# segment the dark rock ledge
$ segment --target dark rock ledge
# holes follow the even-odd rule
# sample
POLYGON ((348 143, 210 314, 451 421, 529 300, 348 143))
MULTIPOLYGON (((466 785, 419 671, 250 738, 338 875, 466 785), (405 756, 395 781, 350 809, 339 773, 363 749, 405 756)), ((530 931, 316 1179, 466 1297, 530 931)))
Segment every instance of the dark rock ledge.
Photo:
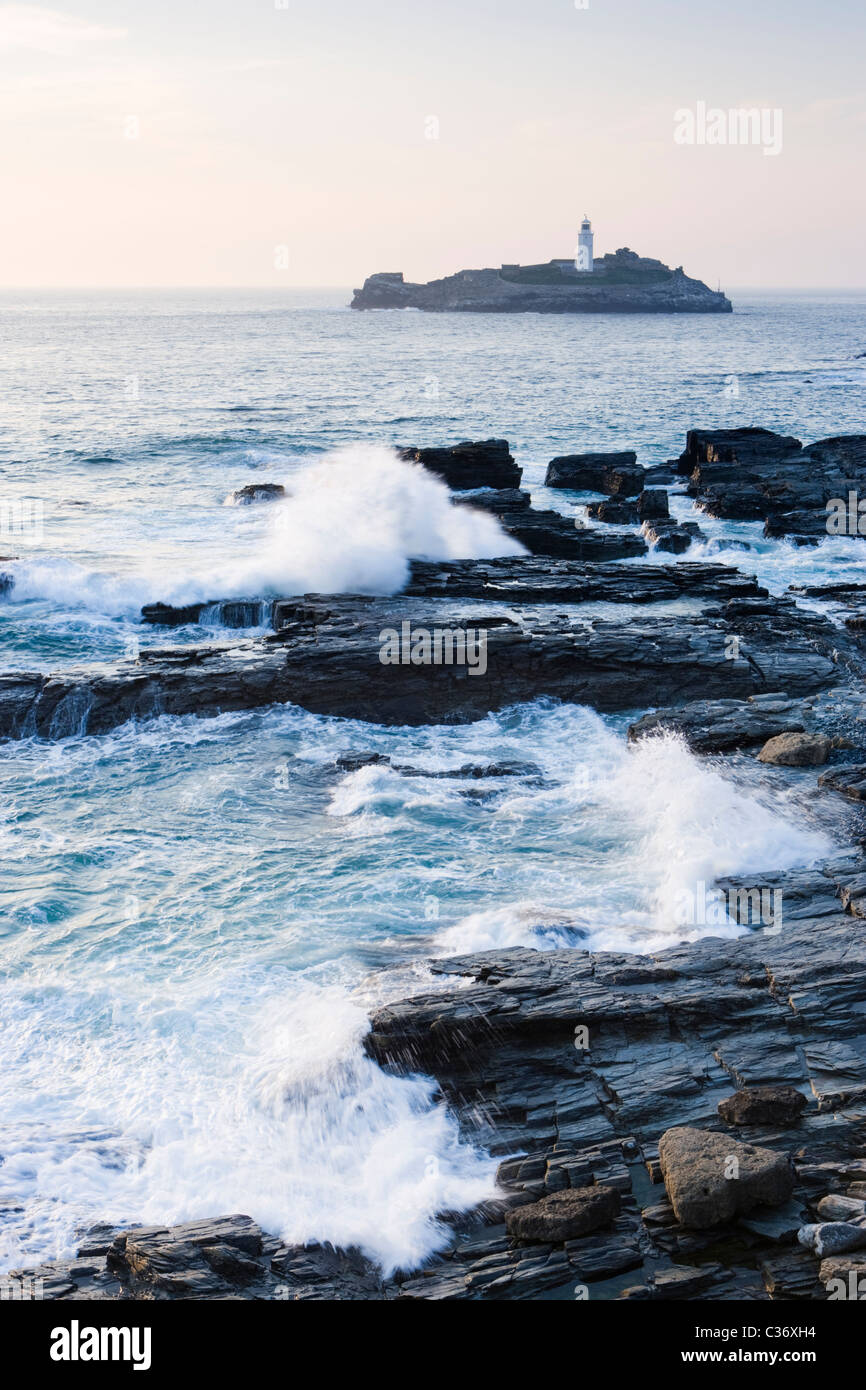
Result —
POLYGON ((815 544, 829 535, 828 504, 836 499, 847 503, 853 493, 853 508, 842 534, 866 536, 866 516, 858 512, 859 503, 866 500, 866 435, 841 436, 820 440, 804 447, 799 439, 758 428, 688 431, 685 451, 676 462, 677 471, 688 479, 687 491, 710 516, 738 520, 763 520, 765 535, 777 538, 788 537, 797 544, 815 544))
POLYGON ((313 712, 387 724, 465 723, 512 704, 546 696, 612 711, 705 698, 740 698, 781 690, 800 696, 831 684, 842 638, 830 621, 800 611, 791 600, 734 598, 699 615, 604 619, 558 613, 544 607, 479 604, 477 610, 447 608, 431 599, 367 599, 348 596, 312 596, 279 604, 279 631, 269 637, 228 644, 143 650, 138 658, 113 665, 73 668, 51 674, 20 672, 0 676, 0 737, 49 736, 104 732, 131 718, 192 714, 209 715, 289 701, 313 712), (380 634, 405 622, 413 629, 443 627, 486 630, 486 671, 469 672, 465 665, 382 665, 380 634))
POLYGON ((467 1137, 502 1155, 499 1197, 471 1215, 445 1217, 454 1231, 450 1247, 423 1268, 387 1279, 356 1250, 288 1246, 239 1215, 170 1228, 92 1229, 76 1257, 26 1272, 43 1280, 46 1299, 534 1299, 548 1297, 691 1299, 824 1299, 831 1279, 852 1268, 866 1277, 866 938, 861 921, 825 900, 862 874, 866 861, 853 854, 813 872, 812 897, 800 878, 802 913, 775 936, 760 929, 734 942, 711 939, 646 956, 515 948, 433 963, 446 988, 385 1007, 373 1017, 366 1048, 386 1068, 433 1074, 467 1137), (824 1254, 797 1241, 799 1231, 816 1224, 824 1233, 824 1254), (733 1157, 741 1167, 734 1181, 723 1171, 733 1157))

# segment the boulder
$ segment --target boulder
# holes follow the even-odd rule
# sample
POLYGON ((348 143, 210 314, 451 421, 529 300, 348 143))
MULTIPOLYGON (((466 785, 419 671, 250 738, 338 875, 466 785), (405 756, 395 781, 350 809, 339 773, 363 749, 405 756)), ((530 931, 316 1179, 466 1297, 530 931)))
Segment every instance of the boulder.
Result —
POLYGON ((817 1205, 817 1213, 823 1222, 851 1222, 855 1224, 866 1219, 866 1201, 835 1193, 831 1193, 822 1198, 817 1205))
MULTIPOLYGON (((798 439, 760 428, 689 431, 686 448, 676 466, 689 479, 687 490, 702 510, 715 517, 740 520, 763 520, 768 537, 788 537, 799 545, 815 545, 834 529, 835 508, 830 509, 830 502, 847 498, 850 490, 862 494, 866 488, 866 435, 840 436, 817 441, 804 447, 798 439)), ((854 517, 841 519, 850 534, 862 535, 854 517)))
POLYGON ((659 1159, 667 1194, 678 1220, 685 1226, 702 1229, 719 1225, 759 1205, 776 1206, 788 1200, 794 1190, 795 1176, 788 1157, 771 1150, 741 1143, 725 1135, 687 1127, 666 1130, 659 1143, 659 1159))
POLYGON ((831 741, 826 735, 804 732, 785 732, 769 739, 759 751, 758 760, 767 764, 798 767, 803 766, 817 766, 826 762, 831 750, 831 741))
POLYGON ((675 554, 684 553, 691 545, 696 536, 697 528, 677 524, 669 520, 645 520, 642 527, 642 533, 647 542, 657 551, 675 554))
POLYGON ((589 1234, 608 1224, 620 1213, 620 1194, 614 1187, 592 1186, 554 1192, 538 1201, 513 1209, 506 1214, 506 1229, 513 1238, 520 1240, 559 1243, 589 1234))
POLYGON ((856 1250, 866 1247, 866 1227, 846 1222, 826 1222, 803 1226, 798 1233, 799 1243, 806 1248, 813 1250, 819 1259, 856 1250))
POLYGON ((785 1127, 796 1123, 806 1106, 806 1099, 799 1090, 789 1086, 765 1086, 741 1089, 718 1103, 718 1113, 727 1124, 748 1125, 760 1124, 778 1127, 785 1127))
POLYGON ((287 493, 284 485, 273 483, 257 483, 246 485, 234 491, 231 495, 231 501, 238 505, 248 505, 252 503, 277 501, 285 497, 287 493))
POLYGON ((820 1265, 819 1278, 827 1291, 829 1299, 859 1301, 866 1301, 866 1258, 854 1256, 848 1259, 845 1255, 825 1259, 820 1265))

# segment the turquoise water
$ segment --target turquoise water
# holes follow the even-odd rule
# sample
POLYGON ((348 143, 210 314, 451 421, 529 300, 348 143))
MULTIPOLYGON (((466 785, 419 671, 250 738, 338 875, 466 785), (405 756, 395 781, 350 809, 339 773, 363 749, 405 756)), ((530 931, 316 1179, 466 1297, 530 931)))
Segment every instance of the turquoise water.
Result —
MULTIPOLYGON (((472 1204, 492 1189, 494 1163, 460 1143, 428 1080, 387 1078, 360 1049, 369 1007, 434 983, 425 963, 430 955, 516 944, 649 950, 681 937, 669 907, 678 891, 717 875, 802 864, 848 842, 844 817, 813 806, 785 775, 697 760, 675 741, 629 750, 623 720, 541 701, 462 728, 384 730, 282 708, 205 720, 166 720, 100 737, 0 747, 4 873, 0 922, 0 1034, 4 1056, 0 1191, 0 1256, 9 1266, 73 1250, 77 1233, 96 1220, 165 1221, 242 1209, 286 1237, 357 1241, 387 1266, 415 1263, 444 1239, 435 1212, 472 1204), (404 776, 381 765, 341 774, 334 759, 344 752, 384 752, 424 773, 510 757, 536 765, 531 775, 486 781, 404 776)), ((342 292, 280 297, 262 294, 1 297, 4 338, 0 464, 3 498, 41 501, 43 534, 3 537, 16 586, 0 605, 0 651, 5 669, 108 659, 164 636, 137 623, 140 602, 182 592, 217 597, 245 577, 257 597, 295 575, 382 588, 418 550, 488 553, 490 534, 449 532, 450 510, 397 474, 374 446, 507 435, 538 501, 547 459, 579 448, 634 447, 646 464, 678 454, 689 425, 760 423, 808 438, 863 429, 863 297, 752 298, 718 319, 459 319, 410 313, 348 314, 342 292), (233 489, 256 479, 286 483, 304 525, 278 509, 225 506, 233 489)), ((713 551, 780 588, 805 573, 819 578, 861 568, 856 542, 834 541, 806 553, 760 539, 760 527, 702 522, 714 547, 737 535, 758 546, 753 552, 713 551)))

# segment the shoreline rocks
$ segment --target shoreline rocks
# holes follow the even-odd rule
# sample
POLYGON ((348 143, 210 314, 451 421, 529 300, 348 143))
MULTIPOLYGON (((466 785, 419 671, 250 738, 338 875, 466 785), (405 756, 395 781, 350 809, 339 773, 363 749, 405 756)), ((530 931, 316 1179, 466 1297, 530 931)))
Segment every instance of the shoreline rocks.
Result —
MULTIPOLYGON (((777 935, 756 929, 734 940, 711 937, 643 955, 518 947, 430 962, 442 986, 377 1009, 364 1045, 369 1056, 399 1074, 423 1072, 434 1077, 466 1140, 501 1156, 498 1192, 474 1212, 446 1218, 453 1232, 447 1248, 417 1269, 386 1277, 359 1250, 287 1245, 243 1215, 164 1228, 92 1229, 76 1258, 25 1272, 45 1280, 45 1298, 373 1300, 538 1300, 548 1296, 614 1299, 817 1299, 836 1296, 833 1280, 861 1270, 857 1251, 841 1256, 840 1225, 866 1236, 866 935, 853 933, 840 904, 828 912, 816 882, 800 911, 777 935), (822 1240, 797 1238, 809 1226, 821 1228, 822 1240), (720 1114, 737 1126, 737 1138, 720 1128, 720 1114)), ((864 873, 863 853, 846 859, 848 878, 864 873)))
POLYGON ((559 1243, 588 1235, 611 1223, 620 1211, 620 1197, 616 1188, 599 1185, 553 1192, 537 1201, 517 1207, 506 1213, 506 1232, 517 1240, 559 1243))
MULTIPOLYGON (((517 1300, 572 1296, 581 1285, 600 1298, 779 1299, 826 1297, 833 1282, 866 1267, 838 1254, 862 1227, 866 1182, 866 862, 861 846, 812 868, 721 880, 718 887, 783 889, 785 908, 778 930, 753 926, 736 939, 709 938, 645 954, 513 948, 430 962, 440 986, 376 1010, 365 1043, 366 1054, 388 1070, 431 1074, 468 1140, 501 1157, 498 1191, 472 1214, 443 1213, 449 1245, 421 1268, 385 1277, 360 1250, 287 1245, 241 1214, 169 1227, 93 1228, 75 1258, 27 1272, 44 1279, 46 1299, 517 1300)), ((48 675, 23 671, 0 678, 0 733, 60 737, 165 713, 211 714, 287 700, 373 723, 451 722, 544 693, 611 711, 663 706, 631 724, 630 739, 677 728, 696 751, 719 753, 793 736, 825 739, 823 695, 844 669, 863 670, 843 630, 722 566, 590 564, 529 557, 413 564, 407 591, 396 599, 310 595, 274 601, 271 636, 237 643, 143 651, 138 661, 48 675), (487 671, 380 663, 379 633, 404 622, 486 627, 487 671), (689 598, 700 602, 700 613, 601 618, 560 609, 591 602, 646 605, 689 598)), ((728 439, 690 443, 701 469, 741 462, 712 454, 746 452, 756 478, 769 452, 785 463, 798 440, 728 439)), ((852 818, 866 798, 866 762, 850 762, 823 773, 818 786, 848 798, 852 818)), ((482 504, 517 517, 531 511, 502 454, 500 440, 484 464, 511 481, 482 504)), ((530 774, 529 766, 467 764, 446 775, 466 779, 530 774)), ((341 771, 383 758, 344 754, 341 771)), ((852 727, 851 757, 866 756, 862 734, 852 727)), ((463 459, 444 463, 465 480, 463 459)))
POLYGON ((204 716, 289 702, 314 712, 387 724, 468 723, 509 705, 548 696, 610 712, 645 707, 652 700, 670 703, 705 696, 743 699, 768 689, 804 695, 832 684, 837 629, 780 601, 765 600, 744 619, 737 599, 699 616, 645 616, 619 621, 520 608, 513 617, 491 608, 457 616, 425 599, 369 599, 340 596, 313 596, 279 604, 279 632, 233 645, 143 649, 136 660, 48 674, 13 673, 0 677, 0 738, 100 733, 128 720, 192 713, 204 716), (382 664, 383 633, 444 631, 484 631, 484 665, 415 663, 408 656, 396 664, 382 664), (731 634, 738 636, 738 655, 731 657, 731 634))
POLYGON ((555 457, 548 465, 544 485, 552 488, 599 492, 618 498, 637 497, 644 489, 645 470, 636 463, 636 454, 632 451, 606 453, 586 453, 555 457))
POLYGON ((730 1096, 719 1102, 718 1111, 720 1118, 727 1123, 739 1126, 761 1124, 782 1128, 796 1124, 807 1105, 806 1097, 796 1088, 788 1086, 765 1086, 761 1087, 746 1087, 735 1092, 730 1096))
POLYGON ((788 537, 800 544, 814 544, 831 534, 866 535, 866 526, 859 528, 856 498, 866 498, 866 435, 841 436, 820 440, 805 446, 794 436, 782 436, 763 428, 689 430, 684 452, 677 461, 677 471, 688 479, 687 491, 700 509, 717 518, 748 521, 761 520, 765 522, 765 535, 777 538, 788 537), (845 502, 845 528, 840 532, 833 532, 827 505, 835 499, 845 502), (854 527, 849 524, 848 506, 850 493, 855 494, 854 527))
POLYGON ((794 731, 787 731, 767 739, 757 756, 758 761, 773 765, 798 767, 817 766, 826 763, 832 747, 831 741, 826 735, 794 731))

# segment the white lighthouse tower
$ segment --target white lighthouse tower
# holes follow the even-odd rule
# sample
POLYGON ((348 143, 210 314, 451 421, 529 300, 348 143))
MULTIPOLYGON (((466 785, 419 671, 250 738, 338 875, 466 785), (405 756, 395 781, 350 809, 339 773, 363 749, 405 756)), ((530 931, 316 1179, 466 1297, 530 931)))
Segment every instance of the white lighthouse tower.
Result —
POLYGON ((590 221, 585 214, 580 226, 577 251, 575 262, 575 270, 583 272, 593 272, 593 234, 590 221))

